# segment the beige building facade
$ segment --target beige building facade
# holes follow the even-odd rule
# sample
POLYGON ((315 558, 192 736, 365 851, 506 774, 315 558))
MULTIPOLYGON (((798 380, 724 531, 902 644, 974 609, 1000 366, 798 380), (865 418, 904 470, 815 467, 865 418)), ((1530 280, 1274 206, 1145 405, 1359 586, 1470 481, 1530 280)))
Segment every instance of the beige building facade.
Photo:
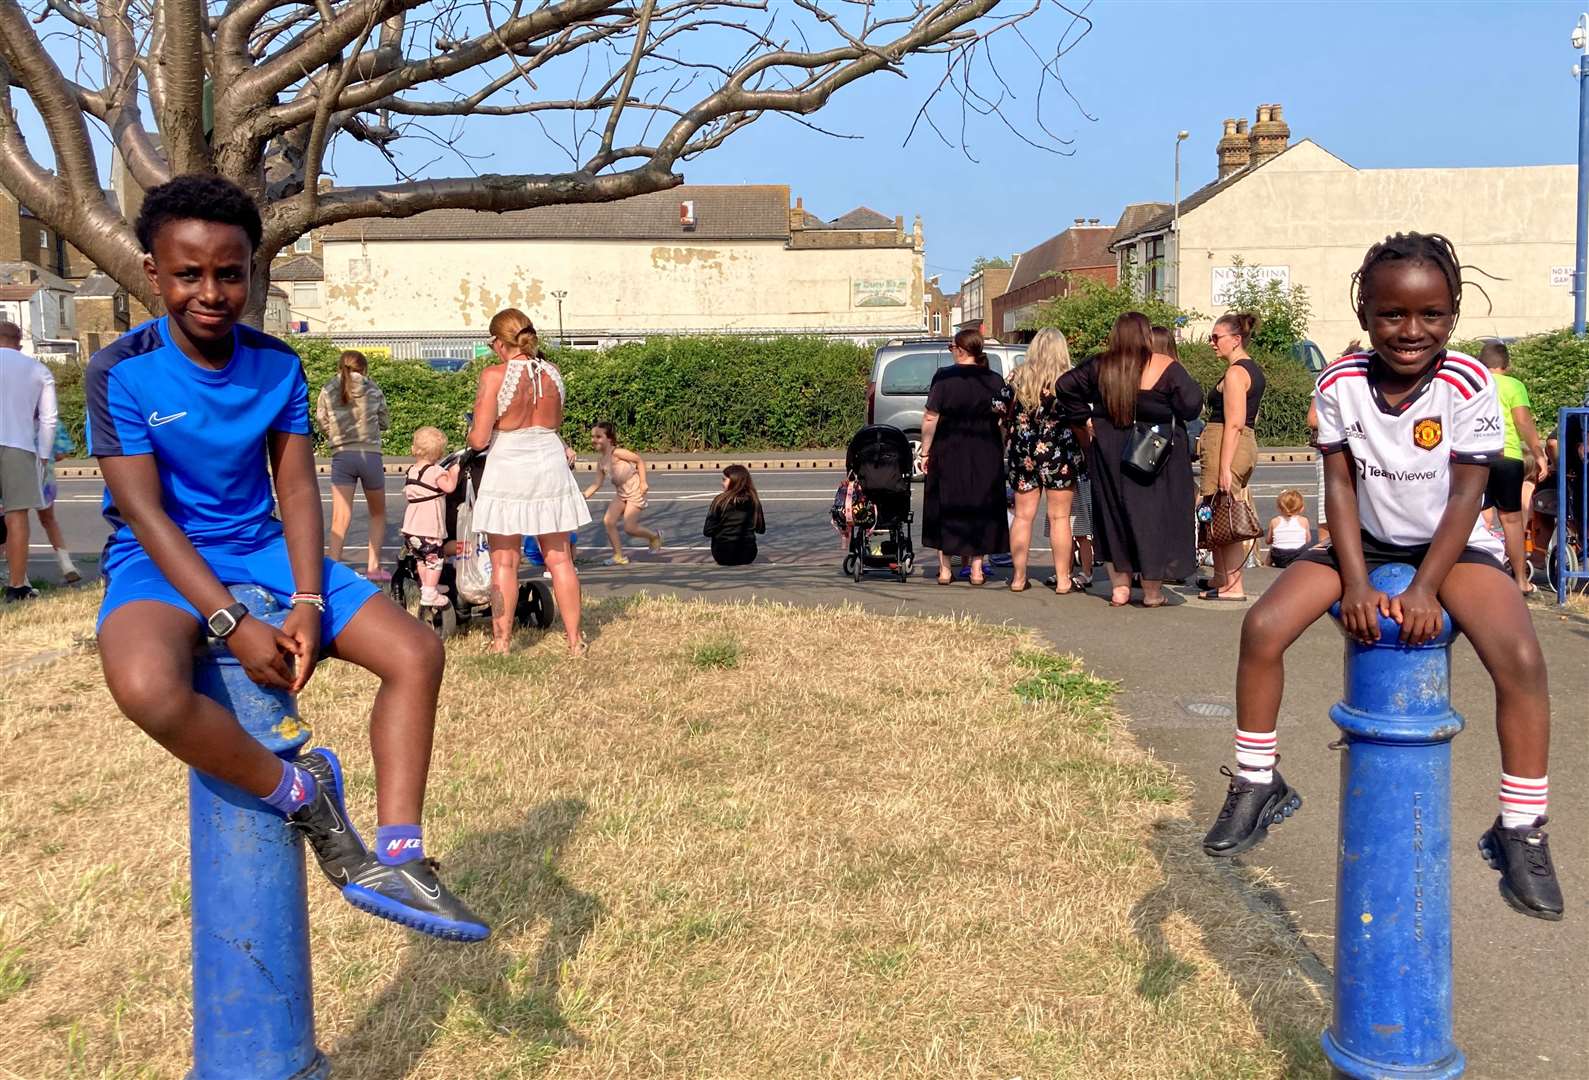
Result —
POLYGON ((863 208, 827 223, 809 213, 780 185, 689 186, 609 204, 554 207, 497 215, 465 211, 435 211, 407 219, 351 222, 324 230, 320 238, 324 273, 323 328, 333 336, 402 334, 483 335, 494 312, 516 306, 530 315, 544 338, 591 346, 664 333, 819 333, 830 336, 875 337, 923 330, 923 245, 919 218, 913 229, 863 208))
MULTIPOLYGON (((1465 290, 1458 333, 1461 337, 1513 337, 1560 328, 1571 323, 1576 179, 1574 166, 1413 169, 1357 169, 1306 138, 1268 155, 1257 150, 1232 168, 1228 153, 1234 124, 1227 121, 1227 138, 1221 143, 1222 178, 1182 201, 1177 236, 1171 211, 1162 212, 1113 243, 1121 265, 1149 266, 1157 249, 1164 251, 1163 295, 1206 316, 1186 328, 1189 336, 1206 336, 1212 319, 1228 309, 1224 293, 1237 258, 1266 277, 1305 287, 1312 310, 1308 335, 1330 357, 1363 335, 1349 301, 1349 282, 1370 245, 1398 231, 1438 232, 1451 238, 1464 265, 1465 290)), ((1279 106, 1264 106, 1256 129, 1282 124, 1279 106)))

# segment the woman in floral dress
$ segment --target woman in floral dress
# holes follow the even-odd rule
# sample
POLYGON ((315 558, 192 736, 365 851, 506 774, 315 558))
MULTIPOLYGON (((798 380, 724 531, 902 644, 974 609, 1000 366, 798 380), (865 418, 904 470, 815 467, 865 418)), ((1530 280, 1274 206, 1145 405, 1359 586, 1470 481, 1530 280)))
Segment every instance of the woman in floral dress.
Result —
POLYGON ((1068 345, 1060 330, 1050 328, 1042 329, 1028 347, 1024 362, 1012 372, 1007 383, 993 405, 1008 431, 1007 474, 1015 494, 1014 519, 1010 532, 1013 573, 1010 589, 1017 592, 1029 589, 1028 564, 1034 523, 1045 493, 1056 572, 1056 592, 1062 595, 1080 588, 1072 577, 1071 556, 1072 545, 1071 512, 1079 481, 1085 480, 1085 456, 1076 432, 1067 424, 1054 396, 1055 381, 1071 367, 1068 345))

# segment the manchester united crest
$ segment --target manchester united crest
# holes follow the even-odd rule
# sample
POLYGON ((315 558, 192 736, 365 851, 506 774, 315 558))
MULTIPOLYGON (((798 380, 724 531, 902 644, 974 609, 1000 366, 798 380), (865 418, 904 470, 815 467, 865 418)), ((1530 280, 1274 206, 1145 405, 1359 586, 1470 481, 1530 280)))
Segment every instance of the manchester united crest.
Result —
POLYGON ((1441 443, 1443 436, 1443 428, 1441 420, 1435 416, 1418 420, 1414 425, 1412 435, 1415 445, 1424 450, 1432 450, 1441 443))

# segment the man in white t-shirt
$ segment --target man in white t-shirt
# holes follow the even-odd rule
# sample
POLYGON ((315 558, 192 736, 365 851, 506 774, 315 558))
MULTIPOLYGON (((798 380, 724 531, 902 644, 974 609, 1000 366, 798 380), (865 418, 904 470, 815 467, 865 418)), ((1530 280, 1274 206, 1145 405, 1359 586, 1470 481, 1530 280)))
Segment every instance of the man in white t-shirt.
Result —
POLYGON ((53 450, 57 417, 57 404, 53 378, 44 364, 20 352, 21 330, 15 323, 0 321, 0 505, 4 505, 5 541, 9 578, 4 597, 7 603, 37 596, 28 579, 29 513, 45 506, 42 487, 43 467, 53 450))

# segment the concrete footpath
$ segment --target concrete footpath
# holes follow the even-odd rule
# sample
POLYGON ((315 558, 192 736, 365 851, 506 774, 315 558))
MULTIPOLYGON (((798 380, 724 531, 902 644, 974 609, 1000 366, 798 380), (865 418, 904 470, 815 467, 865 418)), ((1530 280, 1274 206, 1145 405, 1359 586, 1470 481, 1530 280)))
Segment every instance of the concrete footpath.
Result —
MULTIPOLYGON (((648 469, 664 473, 719 472, 729 464, 741 464, 753 471, 843 470, 845 466, 844 448, 793 451, 743 452, 717 451, 694 454, 644 454, 648 469)), ((1283 464, 1310 463, 1315 459, 1314 451, 1305 447, 1261 448, 1258 459, 1260 464, 1283 464)), ((56 463, 56 476, 65 479, 97 478, 101 475, 97 462, 92 459, 62 459, 56 463)), ((411 456, 386 456, 383 461, 385 472, 390 475, 403 475, 414 460, 411 456)), ((576 466, 579 471, 594 471, 594 454, 585 450, 576 466)), ((330 475, 330 458, 316 458, 318 475, 330 475)))
MULTIPOLYGON (((1589 621, 1537 605, 1534 618, 1550 667, 1554 713, 1551 808, 1553 848, 1568 905, 1565 921, 1552 924, 1515 914, 1498 896, 1497 878, 1475 851, 1477 838, 1496 816, 1499 755, 1493 728, 1493 694, 1488 678, 1465 640, 1454 647, 1454 700, 1469 725, 1454 745, 1453 870, 1456 1036, 1475 1079, 1585 1080, 1589 1075, 1585 1004, 1589 999, 1589 771, 1589 621)), ((1218 769, 1231 761, 1237 632, 1246 606, 1200 601, 1182 591, 1170 607, 1111 609, 1102 594, 1060 597, 1038 589, 1014 595, 1000 586, 938 588, 928 576, 904 584, 871 578, 857 586, 840 577, 835 565, 732 568, 635 562, 628 567, 585 571, 585 587, 596 597, 648 591, 716 601, 758 598, 797 604, 855 603, 880 614, 964 615, 1034 627, 1059 650, 1080 654, 1095 673, 1122 682, 1120 705, 1140 741, 1192 783, 1192 814, 1200 826, 1211 822, 1223 799, 1225 782, 1218 769)), ((1284 773, 1305 799, 1303 810, 1237 863, 1258 871, 1301 939, 1325 967, 1332 965, 1338 765, 1328 708, 1341 694, 1342 641, 1334 625, 1324 619, 1296 644, 1287 663, 1288 684, 1279 729, 1284 773)), ((1276 574, 1268 569, 1249 571, 1250 588, 1261 590, 1276 574)), ((858 641, 856 663, 865 663, 866 650, 887 644, 858 641)))

